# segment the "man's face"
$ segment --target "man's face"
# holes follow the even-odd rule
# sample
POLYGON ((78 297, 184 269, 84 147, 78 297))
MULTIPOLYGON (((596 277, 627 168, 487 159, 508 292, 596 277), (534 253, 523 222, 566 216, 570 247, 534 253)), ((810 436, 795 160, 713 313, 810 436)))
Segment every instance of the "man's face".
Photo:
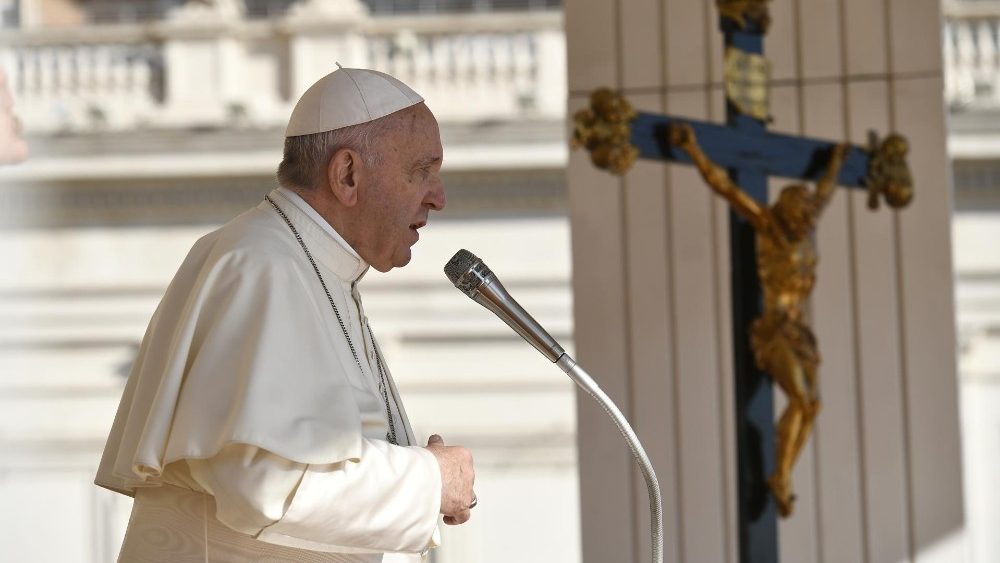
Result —
POLYGON ((785 187, 780 195, 776 210, 782 217, 784 225, 794 240, 800 240, 805 238, 815 229, 817 216, 819 211, 817 204, 811 193, 804 186, 798 185, 785 187))
POLYGON ((363 223, 360 227, 364 250, 363 257, 376 269, 383 272, 406 265, 411 260, 411 248, 419 238, 418 230, 427 223, 430 210, 442 210, 446 201, 440 174, 443 154, 438 125, 432 113, 422 103, 407 110, 396 121, 397 125, 375 142, 380 158, 378 163, 369 170, 370 181, 360 190, 358 204, 363 223))

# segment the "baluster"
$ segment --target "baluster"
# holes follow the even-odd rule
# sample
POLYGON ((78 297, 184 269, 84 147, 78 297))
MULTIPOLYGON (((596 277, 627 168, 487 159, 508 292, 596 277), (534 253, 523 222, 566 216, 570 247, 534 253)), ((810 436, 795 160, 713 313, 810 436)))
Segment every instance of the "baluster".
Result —
POLYGON ((60 73, 60 47, 56 46, 50 46, 46 47, 49 84, 46 95, 54 99, 60 99, 61 76, 60 73))
POLYGON ((92 94, 93 89, 92 80, 93 56, 93 46, 84 44, 77 47, 76 70, 77 89, 81 99, 88 99, 92 94))
POLYGON ((509 49, 510 39, 505 33, 491 32, 486 37, 488 42, 490 55, 489 56, 491 69, 490 73, 492 81, 499 86, 505 86, 509 81, 509 49))
POLYGON ((402 43, 400 51, 400 58, 399 71, 404 81, 412 81, 415 75, 415 61, 417 52, 419 48, 420 37, 411 31, 406 31, 402 37, 402 43))
POLYGON ((109 84, 110 80, 109 71, 110 66, 109 59, 109 47, 106 45, 94 45, 92 52, 92 75, 91 80, 92 86, 92 99, 96 100, 107 96, 110 90, 109 84))
POLYGON ((534 58, 532 45, 536 38, 536 31, 529 32, 519 32, 512 39, 512 48, 515 60, 514 67, 516 89, 519 97, 524 96, 530 97, 533 104, 537 105, 536 82, 533 77, 534 58))
POLYGON ((417 46, 413 53, 414 61, 414 83, 418 85, 418 91, 429 91, 429 86, 433 85, 433 55, 432 51, 433 37, 429 35, 423 34, 418 37, 417 46))
POLYGON ((141 46, 136 46, 123 61, 125 70, 126 94, 126 102, 118 113, 118 122, 130 126, 135 122, 136 115, 146 106, 146 96, 143 90, 143 82, 142 73, 145 68, 144 59, 141 55, 141 46))
POLYGON ((992 32, 990 24, 987 19, 982 19, 977 22, 976 39, 977 54, 976 81, 978 88, 976 95, 977 102, 985 102, 993 97, 992 92, 983 92, 984 86, 987 87, 992 84, 992 78, 995 55, 993 47, 992 32))
POLYGON ((21 91, 24 99, 37 100, 39 96, 40 90, 39 80, 37 48, 27 47, 22 50, 20 58, 22 82, 21 91))
POLYGON ((74 47, 70 46, 63 46, 56 49, 57 75, 58 88, 55 94, 61 98, 74 97, 76 93, 75 74, 74 47))
POLYGON ((116 45, 114 52, 112 69, 115 87, 115 94, 114 99, 119 103, 111 104, 105 104, 100 107, 110 117, 110 113, 116 110, 122 102, 126 104, 129 102, 130 87, 128 81, 129 77, 128 68, 128 47, 124 45, 116 45))
POLYGON ((72 47, 71 63, 72 67, 73 91, 75 96, 82 98, 85 92, 83 82, 83 76, 86 52, 84 45, 76 45, 72 47))
POLYGON ((481 49, 482 43, 480 34, 470 34, 467 36, 467 61, 468 69, 466 94, 468 98, 468 102, 462 106, 466 107, 470 104, 476 104, 485 107, 489 107, 487 103, 483 103, 484 65, 484 58, 481 49))
POLYGON ((151 78, 152 72, 150 66, 150 61, 144 49, 140 55, 133 58, 131 62, 131 84, 132 82, 131 94, 135 100, 139 102, 144 109, 151 105, 151 78))
POLYGON ((387 36, 383 38, 384 58, 384 64, 385 72, 391 74, 395 72, 395 67, 397 56, 397 49, 395 44, 395 40, 393 36, 387 36))
POLYGON ((372 63, 372 68, 388 72, 389 70, 389 60, 387 40, 385 36, 377 36, 368 39, 368 55, 372 63))
POLYGON ((456 61, 454 55, 453 45, 449 37, 445 34, 435 35, 434 42, 434 64, 437 81, 443 89, 454 83, 457 75, 456 61))
POLYGON ((971 22, 967 20, 956 21, 956 40, 957 62, 956 82, 959 100, 963 103, 968 103, 974 98, 975 90, 974 68, 975 62, 975 44, 971 22))
POLYGON ((454 76, 453 58, 451 56, 450 44, 446 35, 437 34, 429 37, 430 55, 429 83, 431 87, 427 92, 447 101, 452 92, 451 86, 454 76))
POLYGON ((491 86, 491 69, 492 65, 489 41, 489 35, 485 33, 478 33, 473 36, 472 43, 473 47, 472 58, 474 65, 474 75, 473 103, 482 105, 482 107, 493 108, 497 107, 496 99, 499 95, 491 86))
POLYGON ((396 52, 396 61, 394 72, 393 74, 405 82, 409 80, 410 70, 410 61, 412 54, 412 46, 410 42, 404 39, 399 46, 396 52))
POLYGON ((497 33, 492 36, 492 45, 494 68, 494 77, 497 91, 503 93, 503 104, 506 108, 510 108, 513 113, 517 113, 518 107, 518 91, 513 66, 513 57, 512 48, 513 36, 497 33))
POLYGON ((986 29, 986 40, 988 44, 988 54, 985 58, 986 67, 984 79, 989 86, 989 92, 987 92, 987 100, 990 106, 995 106, 1000 105, 1000 46, 998 46, 997 28, 998 20, 994 18, 984 19, 984 26, 986 29))
POLYGON ((467 94, 469 87, 473 82, 474 76, 472 57, 472 53, 471 36, 455 34, 450 36, 449 39, 452 44, 455 71, 455 94, 462 99, 463 105, 466 101, 464 99, 467 94))
POLYGON ((515 82, 519 92, 533 92, 535 87, 533 75, 534 69, 534 55, 532 45, 534 38, 534 33, 518 33, 512 40, 512 45, 514 56, 514 70, 516 78, 515 82))
POLYGON ((8 77, 11 90, 15 98, 25 99, 26 83, 25 79, 26 59, 26 48, 17 48, 12 51, 12 61, 8 77))
POLYGON ((388 66, 386 72, 394 76, 398 76, 399 68, 399 61, 401 57, 400 48, 399 44, 395 35, 387 37, 387 56, 388 66))
POLYGON ((54 94, 56 78, 55 58, 52 47, 42 47, 37 51, 38 59, 39 85, 39 98, 50 99, 54 98, 54 94))

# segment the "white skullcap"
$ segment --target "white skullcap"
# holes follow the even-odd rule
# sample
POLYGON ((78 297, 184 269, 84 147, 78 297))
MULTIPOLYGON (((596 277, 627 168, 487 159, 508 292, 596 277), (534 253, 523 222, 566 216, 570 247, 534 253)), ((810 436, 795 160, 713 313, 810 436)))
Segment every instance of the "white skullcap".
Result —
POLYGON ((394 77, 378 71, 340 67, 315 83, 301 96, 293 110, 285 133, 286 137, 305 135, 329 131, 372 121, 424 101, 422 97, 394 77))

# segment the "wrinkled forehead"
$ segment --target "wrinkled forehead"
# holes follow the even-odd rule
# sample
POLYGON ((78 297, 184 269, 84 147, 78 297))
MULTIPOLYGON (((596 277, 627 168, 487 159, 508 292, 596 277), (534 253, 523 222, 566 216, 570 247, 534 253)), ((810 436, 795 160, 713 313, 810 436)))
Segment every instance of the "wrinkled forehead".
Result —
POLYGON ((409 134, 416 136, 432 137, 437 139, 439 136, 439 127, 436 119, 432 112, 424 103, 420 103, 409 109, 408 113, 405 117, 405 126, 409 134))
POLYGON ((416 159, 431 157, 441 157, 442 151, 439 126, 433 113, 422 103, 407 109, 397 122, 395 133, 396 139, 401 145, 402 153, 409 158, 416 159))

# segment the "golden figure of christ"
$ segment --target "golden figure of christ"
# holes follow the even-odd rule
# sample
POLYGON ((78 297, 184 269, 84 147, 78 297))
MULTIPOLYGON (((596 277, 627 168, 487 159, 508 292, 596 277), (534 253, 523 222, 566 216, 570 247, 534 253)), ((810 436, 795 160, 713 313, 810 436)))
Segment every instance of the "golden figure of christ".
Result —
POLYGON ((757 267, 763 295, 763 312, 750 326, 750 342, 757 368, 767 373, 787 397, 788 402, 777 427, 776 470, 767 480, 782 517, 792 514, 794 496, 791 480, 792 468, 810 434, 820 407, 817 370, 820 360, 815 337, 804 317, 803 308, 814 286, 817 259, 811 237, 819 217, 836 187, 836 180, 848 148, 848 144, 840 144, 833 149, 824 174, 812 191, 800 183, 784 187, 772 207, 764 207, 732 181, 727 172, 709 159, 699 146, 692 128, 688 124, 674 123, 669 129, 670 142, 689 156, 710 188, 728 201, 732 208, 752 225, 756 233, 757 267))

